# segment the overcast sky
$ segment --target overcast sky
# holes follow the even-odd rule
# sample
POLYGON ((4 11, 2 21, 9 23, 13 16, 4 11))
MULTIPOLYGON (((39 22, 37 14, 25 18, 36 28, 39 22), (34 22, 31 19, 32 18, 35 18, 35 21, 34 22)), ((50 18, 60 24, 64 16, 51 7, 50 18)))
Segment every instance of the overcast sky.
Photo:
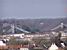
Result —
POLYGON ((67 12, 66 14, 67 10, 67 3, 66 5, 67 1, 67 0, 0 0, 0 18, 52 18, 65 17, 67 16, 67 12))

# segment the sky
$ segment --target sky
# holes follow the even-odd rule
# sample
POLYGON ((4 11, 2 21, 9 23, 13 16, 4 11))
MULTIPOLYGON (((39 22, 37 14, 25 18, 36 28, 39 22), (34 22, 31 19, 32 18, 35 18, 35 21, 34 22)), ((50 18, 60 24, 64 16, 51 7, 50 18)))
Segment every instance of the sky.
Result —
POLYGON ((62 18, 67 16, 67 0, 0 0, 0 18, 4 18, 2 19, 9 18, 16 18, 21 19, 22 18, 23 19, 30 18, 34 19, 32 18, 62 18))

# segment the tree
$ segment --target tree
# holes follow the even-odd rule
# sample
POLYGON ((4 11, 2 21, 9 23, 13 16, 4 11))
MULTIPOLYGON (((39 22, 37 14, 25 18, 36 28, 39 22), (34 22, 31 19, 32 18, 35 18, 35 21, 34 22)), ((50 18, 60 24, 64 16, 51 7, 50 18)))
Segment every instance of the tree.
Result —
POLYGON ((45 44, 47 48, 51 45, 51 40, 46 38, 47 37, 39 37, 31 39, 33 40, 35 44, 43 47, 45 44))
POLYGON ((11 37, 11 38, 7 44, 10 45, 22 45, 20 44, 24 45, 28 45, 29 43, 29 41, 20 40, 16 40, 16 38, 15 37, 11 37))

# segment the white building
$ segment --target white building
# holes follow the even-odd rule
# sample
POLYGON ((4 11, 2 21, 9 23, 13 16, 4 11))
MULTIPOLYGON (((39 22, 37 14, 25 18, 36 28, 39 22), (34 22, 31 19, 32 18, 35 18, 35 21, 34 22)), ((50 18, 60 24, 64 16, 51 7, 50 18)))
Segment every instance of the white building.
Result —
POLYGON ((54 44, 56 43, 53 44, 52 42, 52 44, 49 48, 48 50, 58 50, 58 47, 54 44))
POLYGON ((12 36, 17 37, 24 38, 23 35, 24 37, 24 33, 20 34, 13 34, 3 35, 3 37, 10 37, 12 36))
POLYGON ((30 50, 27 48, 20 48, 20 50, 30 50))
POLYGON ((3 42, 4 41, 0 41, 0 46, 6 46, 5 42, 4 44, 3 42))

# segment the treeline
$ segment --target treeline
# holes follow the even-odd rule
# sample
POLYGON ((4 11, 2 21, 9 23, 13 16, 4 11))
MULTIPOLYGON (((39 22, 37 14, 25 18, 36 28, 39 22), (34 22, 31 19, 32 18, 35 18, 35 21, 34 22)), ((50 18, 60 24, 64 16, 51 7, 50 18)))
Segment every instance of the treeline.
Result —
MULTIPOLYGON (((32 32, 43 32, 50 31, 50 29, 51 29, 58 25, 62 22, 65 24, 67 24, 66 20, 67 22, 67 18, 63 18, 59 19, 8 19, 2 20, 4 19, 0 20, 0 33, 2 33, 3 28, 3 24, 6 23, 17 25, 19 27, 32 32)), ((7 26, 7 28, 8 28, 8 27, 7 26)), ((16 29, 16 31, 17 31, 17 30, 16 29)))

